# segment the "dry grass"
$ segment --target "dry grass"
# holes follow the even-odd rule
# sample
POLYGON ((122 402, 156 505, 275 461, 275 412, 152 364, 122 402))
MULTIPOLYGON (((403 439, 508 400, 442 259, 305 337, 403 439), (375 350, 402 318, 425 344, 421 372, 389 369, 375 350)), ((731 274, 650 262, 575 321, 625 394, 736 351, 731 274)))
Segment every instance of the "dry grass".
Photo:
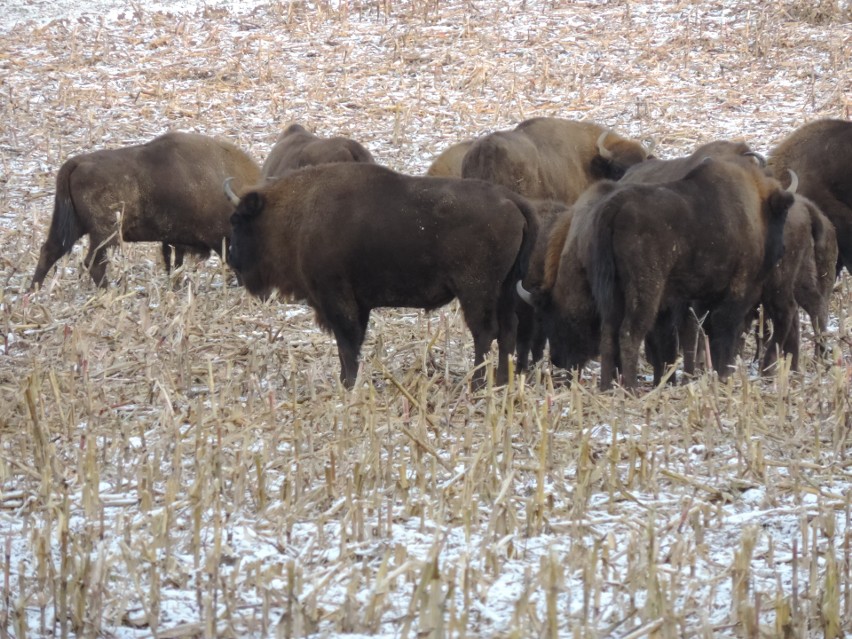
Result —
POLYGON ((543 367, 503 388, 468 389, 472 346, 456 304, 433 314, 388 310, 375 313, 364 350, 362 383, 349 394, 338 387, 336 348, 303 306, 249 299, 215 258, 167 281, 155 246, 128 245, 112 257, 110 290, 97 293, 81 270, 80 246, 34 295, 24 295, 52 210, 53 176, 64 158, 73 153, 145 140, 172 127, 231 137, 262 160, 281 128, 291 120, 362 140, 379 160, 403 171, 424 172, 432 156, 452 142, 535 115, 593 118, 640 137, 655 136, 662 154, 675 155, 711 138, 742 137, 764 151, 799 124, 819 116, 850 116, 849 25, 839 13, 826 22, 801 15, 802 2, 410 3, 385 0, 373 3, 283 3, 238 16, 214 8, 183 18, 146 13, 140 4, 115 24, 92 21, 17 27, 0 40, 2 347, 0 361, 0 636, 102 636, 139 637, 356 635, 481 637, 712 636, 837 637, 852 631, 852 464, 850 460, 850 278, 843 278, 834 296, 831 363, 813 361, 806 330, 802 372, 755 380, 746 364, 725 384, 708 375, 691 384, 630 395, 595 391, 594 367, 572 388, 543 367))

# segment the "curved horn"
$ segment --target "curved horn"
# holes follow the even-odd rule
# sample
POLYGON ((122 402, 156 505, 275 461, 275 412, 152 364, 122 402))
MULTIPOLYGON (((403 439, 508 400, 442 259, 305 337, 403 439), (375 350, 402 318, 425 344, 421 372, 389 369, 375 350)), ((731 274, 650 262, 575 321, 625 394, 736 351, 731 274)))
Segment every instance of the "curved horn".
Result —
POLYGON ((754 157, 758 163, 761 168, 766 168, 767 164, 765 157, 761 154, 757 152, 753 151, 747 151, 742 154, 745 156, 754 157))
POLYGON ((531 306, 534 306, 532 295, 530 292, 525 289, 521 280, 518 280, 516 284, 516 291, 519 297, 525 302, 531 306))
POLYGON ((798 187, 799 181, 797 174, 791 169, 788 169, 788 173, 790 174, 791 181, 789 185, 786 190, 794 195, 796 192, 798 187))
POLYGON ((597 140, 597 148, 600 156, 606 160, 611 160, 613 156, 611 151, 604 146, 605 141, 610 132, 608 130, 604 130, 600 135, 597 140))
POLYGON ((224 181, 223 186, 224 192, 227 197, 231 203, 235 206, 239 205, 241 199, 235 194, 230 185, 231 181, 235 178, 229 177, 224 181))

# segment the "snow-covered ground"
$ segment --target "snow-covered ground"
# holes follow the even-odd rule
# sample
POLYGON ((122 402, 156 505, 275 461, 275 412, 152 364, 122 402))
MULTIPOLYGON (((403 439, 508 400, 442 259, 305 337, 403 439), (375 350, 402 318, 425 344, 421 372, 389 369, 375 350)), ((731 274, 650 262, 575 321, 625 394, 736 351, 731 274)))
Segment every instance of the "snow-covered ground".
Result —
POLYGON ((762 152, 801 123, 817 117, 850 117, 850 22, 817 15, 827 3, 717 0, 699 3, 498 1, 396 2, 6 2, 0 17, 0 263, 2 270, 0 388, 0 636, 49 636, 60 632, 126 638, 196 636, 556 636, 758 636, 820 636, 836 608, 847 633, 852 632, 849 440, 849 279, 838 285, 830 328, 837 351, 830 367, 803 356, 804 375, 757 381, 745 365, 727 386, 708 379, 635 397, 597 394, 592 384, 549 387, 545 378, 493 396, 467 393, 462 382, 472 360, 470 340, 456 306, 432 315, 399 311, 376 312, 364 352, 365 386, 346 396, 337 390, 335 346, 303 305, 260 304, 229 285, 216 259, 189 267, 184 286, 171 289, 151 247, 127 246, 113 258, 114 287, 98 295, 82 277, 80 245, 36 295, 23 295, 50 219, 55 171, 69 154, 145 140, 171 127, 229 136, 262 160, 283 124, 297 119, 324 134, 343 132, 363 141, 379 160, 401 170, 423 172, 434 154, 451 143, 540 114, 595 119, 640 138, 653 137, 666 158, 713 138, 745 138, 762 152))

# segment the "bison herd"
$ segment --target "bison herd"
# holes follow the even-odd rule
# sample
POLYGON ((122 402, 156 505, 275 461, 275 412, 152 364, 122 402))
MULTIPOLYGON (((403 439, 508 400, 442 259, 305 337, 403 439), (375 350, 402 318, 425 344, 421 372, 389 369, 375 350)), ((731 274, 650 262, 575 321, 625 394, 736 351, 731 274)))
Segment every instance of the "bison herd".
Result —
POLYGON ((171 132, 145 144, 72 157, 58 171, 53 217, 30 288, 40 287, 51 267, 84 235, 90 235, 85 264, 97 286, 106 285, 107 248, 121 241, 160 241, 168 271, 174 246, 176 267, 186 252, 223 254, 249 293, 263 298, 275 290, 308 303, 316 312, 317 323, 336 337, 343 384, 353 386, 371 309, 382 307, 438 308, 457 297, 474 341, 475 365, 482 364, 495 338, 498 343, 497 383, 507 382, 515 352, 519 370, 542 357, 547 343, 552 364, 572 371, 599 357, 603 390, 619 380, 628 389, 636 388, 639 353, 642 343, 658 384, 682 355, 684 374, 694 374, 701 353, 722 378, 729 374, 743 330, 761 309, 773 326, 760 367, 770 373, 780 354, 798 363, 800 306, 812 321, 818 351, 823 350, 830 294, 841 267, 852 268, 852 121, 820 120, 797 129, 771 152, 768 162, 742 142, 716 141, 699 147, 689 156, 664 161, 653 156, 651 148, 591 122, 536 117, 513 128, 452 145, 437 157, 424 177, 407 176, 378 165, 365 147, 345 137, 321 138, 295 123, 282 133, 262 168, 231 143, 195 134, 171 132))

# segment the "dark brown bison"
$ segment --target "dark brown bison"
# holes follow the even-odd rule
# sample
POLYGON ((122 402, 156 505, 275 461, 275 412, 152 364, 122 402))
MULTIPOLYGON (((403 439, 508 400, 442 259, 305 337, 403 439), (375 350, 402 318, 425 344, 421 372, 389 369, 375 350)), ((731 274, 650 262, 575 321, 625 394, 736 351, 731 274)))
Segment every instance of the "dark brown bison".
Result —
POLYGON ((256 163, 237 147, 225 141, 191 133, 170 132, 144 144, 111 150, 102 150, 74 157, 64 163, 57 176, 54 211, 47 238, 43 245, 30 288, 41 285, 50 269, 58 259, 69 252, 80 237, 89 234, 89 250, 84 262, 97 286, 106 286, 107 248, 122 241, 133 242, 146 241, 161 242, 168 270, 169 244, 176 246, 176 262, 179 267, 185 250, 207 254, 211 249, 221 253, 223 241, 230 235, 229 217, 233 209, 221 195, 221 183, 233 175, 239 188, 256 183, 261 173, 256 163))
POLYGON ((262 167, 263 178, 279 177, 286 172, 304 167, 327 163, 344 162, 359 162, 374 163, 373 158, 369 151, 356 141, 343 137, 322 138, 308 131, 299 124, 291 124, 279 137, 262 167))
POLYGON ((462 163, 465 155, 473 143, 473 140, 465 140, 449 147, 439 154, 432 163, 428 169, 426 175, 434 177, 449 177, 462 178, 462 163))
POLYGON ((687 301, 708 310, 712 329, 710 344, 712 363, 722 378, 727 375, 746 316, 759 300, 767 277, 783 254, 784 225, 794 198, 750 160, 706 160, 682 179, 660 185, 628 184, 619 187, 596 205, 587 259, 590 286, 601 318, 601 389, 609 389, 616 367, 620 367, 625 388, 635 388, 639 347, 662 311, 680 307, 687 301))
MULTIPOLYGON (((516 310, 518 319, 516 353, 518 370, 525 371, 531 362, 534 364, 542 359, 547 339, 547 334, 542 316, 535 311, 534 307, 524 301, 518 304, 516 310)), ((555 200, 538 201, 532 200, 532 204, 538 221, 538 234, 530 258, 527 277, 533 281, 540 282, 543 278, 545 255, 551 230, 558 221, 568 215, 569 207, 563 203, 555 200)))
POLYGON ((406 176, 377 165, 358 163, 337 163, 305 168, 244 194, 240 200, 229 194, 236 206, 228 260, 251 294, 265 296, 275 289, 288 296, 303 298, 314 308, 319 325, 334 334, 338 347, 342 382, 350 388, 356 380, 359 353, 373 307, 418 307, 431 310, 458 298, 474 340, 475 364, 480 365, 496 336, 499 345, 498 384, 508 379, 508 358, 515 346, 515 283, 524 273, 537 230, 535 212, 525 199, 506 189, 480 181, 406 176))
MULTIPOLYGON (((831 282, 826 281, 824 264, 826 259, 836 259, 836 249, 825 243, 833 238, 833 229, 826 229, 827 221, 810 201, 797 195, 788 214, 784 229, 784 256, 776 265, 766 280, 761 298, 767 316, 772 322, 773 328, 762 366, 766 371, 775 363, 778 350, 792 356, 792 369, 797 370, 799 350, 799 329, 798 306, 802 307, 810 316, 818 343, 827 318, 831 282)), ((653 184, 681 179, 708 157, 721 160, 754 156, 762 167, 767 163, 743 142, 715 141, 700 146, 689 156, 671 160, 650 159, 629 169, 620 182, 653 184)), ((646 353, 654 368, 656 384, 666 368, 676 359, 678 348, 677 340, 663 330, 656 330, 649 333, 646 343, 646 353)), ((682 309, 669 309, 660 322, 681 323, 679 328, 683 338, 693 344, 697 327, 692 325, 696 316, 686 307, 682 309)), ((694 373, 694 350, 688 346, 684 350, 684 371, 689 374, 694 373)))
POLYGON ((591 240, 596 204, 617 188, 616 182, 605 180, 595 184, 584 192, 576 202, 555 217, 546 233, 540 230, 540 238, 531 257, 527 277, 516 287, 521 298, 537 311, 549 344, 551 362, 556 366, 570 370, 582 367, 599 353, 600 341, 600 319, 590 287, 586 269, 587 250, 591 240))
POLYGON ((598 180, 607 179, 616 180, 622 177, 628 168, 647 159, 649 154, 647 149, 637 142, 626 139, 603 127, 591 122, 541 117, 524 121, 513 130, 495 132, 475 140, 465 155, 462 164, 462 177, 477 178, 503 185, 530 199, 555 200, 571 205, 589 185, 598 180))
POLYGON ((799 177, 798 192, 813 201, 834 227, 839 251, 837 274, 843 266, 852 273, 852 169, 852 121, 826 119, 812 122, 798 129, 780 143, 770 154, 769 164, 777 179, 786 179, 787 169, 793 170, 799 177))

